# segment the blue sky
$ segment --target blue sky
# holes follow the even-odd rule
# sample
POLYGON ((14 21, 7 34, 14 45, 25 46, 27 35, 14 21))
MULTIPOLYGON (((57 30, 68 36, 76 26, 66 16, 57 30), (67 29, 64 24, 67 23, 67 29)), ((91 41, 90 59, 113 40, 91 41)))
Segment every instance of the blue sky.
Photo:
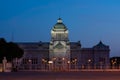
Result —
POLYGON ((120 7, 120 1, 118 0, 0 0, 0 37, 4 37, 7 41, 11 41, 12 39, 12 34, 14 34, 14 41, 17 42, 27 42, 50 41, 50 31, 56 22, 59 17, 60 16, 63 20, 64 24, 68 27, 69 31, 69 37, 70 41, 81 41, 82 47, 92 47, 97 44, 100 40, 102 40, 104 44, 109 45, 111 50, 111 56, 120 56, 120 7))

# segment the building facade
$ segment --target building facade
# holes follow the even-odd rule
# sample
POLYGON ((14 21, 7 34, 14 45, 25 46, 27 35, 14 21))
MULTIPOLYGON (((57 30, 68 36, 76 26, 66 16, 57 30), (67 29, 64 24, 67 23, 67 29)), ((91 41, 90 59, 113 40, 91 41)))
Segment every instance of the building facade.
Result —
POLYGON ((109 64, 109 53, 110 51, 109 46, 106 45, 101 42, 103 41, 101 41, 96 45, 91 48, 82 48, 81 45, 80 41, 76 42, 70 42, 68 36, 69 32, 67 28, 63 23, 61 18, 60 17, 57 21, 57 22, 53 27, 51 31, 51 41, 49 42, 41 42, 43 41, 37 42, 33 42, 17 43, 19 46, 20 47, 24 50, 24 54, 22 58, 21 59, 17 59, 13 60, 14 66, 15 67, 19 68, 21 70, 61 70, 78 69, 93 69, 93 68, 97 69, 104 68, 108 68, 109 64))

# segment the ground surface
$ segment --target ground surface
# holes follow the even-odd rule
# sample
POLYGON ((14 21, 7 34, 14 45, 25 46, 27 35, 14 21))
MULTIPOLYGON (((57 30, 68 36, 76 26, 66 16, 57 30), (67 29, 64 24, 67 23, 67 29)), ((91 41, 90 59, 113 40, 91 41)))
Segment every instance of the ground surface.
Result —
POLYGON ((120 80, 120 72, 104 72, 100 71, 100 72, 95 71, 93 72, 86 71, 82 72, 18 72, 4 73, 0 73, 0 80, 120 80))

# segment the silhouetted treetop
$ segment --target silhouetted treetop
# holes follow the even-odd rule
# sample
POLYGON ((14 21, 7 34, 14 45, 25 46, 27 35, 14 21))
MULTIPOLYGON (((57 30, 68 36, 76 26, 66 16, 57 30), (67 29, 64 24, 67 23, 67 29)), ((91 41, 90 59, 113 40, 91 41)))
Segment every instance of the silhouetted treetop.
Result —
POLYGON ((0 64, 2 61, 4 56, 5 57, 6 57, 8 61, 12 61, 13 59, 17 57, 17 58, 21 58, 23 55, 23 50, 21 48, 20 49, 18 45, 12 42, 7 43, 4 38, 0 38, 0 64))

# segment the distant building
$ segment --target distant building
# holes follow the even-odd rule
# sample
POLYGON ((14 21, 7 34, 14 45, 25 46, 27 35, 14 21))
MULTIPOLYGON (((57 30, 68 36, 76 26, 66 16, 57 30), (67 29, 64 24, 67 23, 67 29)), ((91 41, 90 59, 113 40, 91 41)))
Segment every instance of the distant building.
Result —
POLYGON ((109 53, 110 51, 109 46, 106 45, 101 42, 103 41, 101 41, 96 45, 91 48, 82 48, 81 45, 80 41, 76 42, 70 42, 68 36, 69 32, 67 28, 63 23, 61 18, 59 18, 57 22, 53 27, 51 31, 51 41, 49 42, 41 42, 43 41, 38 42, 34 42, 16 43, 24 50, 24 54, 22 58, 18 60, 16 58, 14 61, 14 68, 15 66, 22 70, 41 70, 45 69, 54 70, 60 70, 77 69, 96 68, 108 68, 109 64, 109 53))

